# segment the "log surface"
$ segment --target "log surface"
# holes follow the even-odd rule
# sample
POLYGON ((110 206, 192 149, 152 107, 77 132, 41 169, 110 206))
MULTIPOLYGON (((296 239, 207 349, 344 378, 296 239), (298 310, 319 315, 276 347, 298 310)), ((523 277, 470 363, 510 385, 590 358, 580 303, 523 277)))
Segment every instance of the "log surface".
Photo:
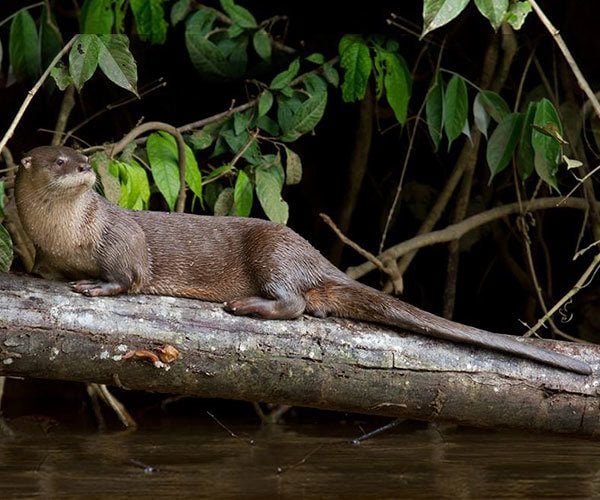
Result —
POLYGON ((10 274, 0 274, 0 375, 102 383, 139 390, 285 404, 463 424, 481 427, 508 427, 594 436, 600 434, 600 407, 598 398, 600 347, 553 341, 527 340, 532 343, 586 360, 595 369, 592 376, 578 375, 498 353, 352 321, 303 317, 292 321, 267 321, 225 314, 220 305, 195 300, 143 295, 91 299, 70 291, 66 284, 10 274), (123 359, 132 350, 153 350, 165 344, 173 345, 182 356, 170 365, 159 368, 140 358, 123 359))

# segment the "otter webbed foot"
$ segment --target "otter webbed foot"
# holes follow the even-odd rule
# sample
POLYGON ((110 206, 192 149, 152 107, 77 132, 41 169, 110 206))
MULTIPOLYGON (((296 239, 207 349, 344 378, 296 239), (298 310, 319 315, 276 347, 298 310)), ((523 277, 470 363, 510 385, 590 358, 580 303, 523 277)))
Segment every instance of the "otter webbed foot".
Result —
POLYGON ((293 319, 299 317, 304 311, 306 304, 305 300, 300 296, 293 295, 275 299, 271 299, 255 296, 236 299, 225 303, 224 308, 226 311, 238 316, 256 316, 266 319, 293 319))
POLYGON ((92 297, 105 296, 114 296, 126 292, 127 288, 121 284, 113 282, 106 282, 90 280, 78 280, 70 283, 72 290, 81 294, 92 297))

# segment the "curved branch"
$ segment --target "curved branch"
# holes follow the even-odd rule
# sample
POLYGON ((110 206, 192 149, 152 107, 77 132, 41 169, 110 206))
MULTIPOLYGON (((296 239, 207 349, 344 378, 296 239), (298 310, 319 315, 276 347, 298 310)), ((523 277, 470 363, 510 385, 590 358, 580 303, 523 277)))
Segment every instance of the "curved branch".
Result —
MULTIPOLYGON (((478 227, 511 214, 521 212, 520 202, 510 204, 494 208, 465 219, 459 223, 448 226, 444 229, 420 235, 389 248, 377 257, 381 261, 388 259, 396 259, 417 249, 435 244, 448 242, 461 237, 468 232, 478 227)), ((526 207, 526 211, 542 210, 553 208, 569 208, 581 210, 586 210, 589 206, 584 198, 571 198, 566 200, 562 197, 549 197, 536 199, 529 202, 526 207)), ((360 265, 347 268, 347 274, 356 280, 377 268, 372 262, 366 262, 360 265)))

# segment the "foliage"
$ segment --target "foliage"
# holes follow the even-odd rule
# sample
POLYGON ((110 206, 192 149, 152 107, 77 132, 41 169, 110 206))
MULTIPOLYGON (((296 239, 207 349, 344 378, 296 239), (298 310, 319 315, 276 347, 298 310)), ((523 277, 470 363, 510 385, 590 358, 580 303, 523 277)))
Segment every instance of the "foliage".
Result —
MULTIPOLYGON (((487 18, 493 28, 497 30, 503 21, 507 21, 514 29, 520 29, 527 15, 531 10, 531 6, 528 1, 510 0, 474 0, 475 5, 481 14, 487 18)), ((430 32, 445 25, 457 17, 469 4, 470 0, 423 0, 423 27, 422 37, 430 32)))
MULTIPOLYGON (((315 130, 324 115, 331 92, 339 92, 344 102, 351 103, 363 99, 370 85, 380 107, 386 107, 397 124, 407 123, 413 99, 413 76, 396 40, 388 36, 345 34, 338 43, 340 77, 335 59, 329 61, 319 52, 305 55, 280 52, 274 35, 279 18, 260 20, 250 10, 232 0, 220 0, 219 9, 187 0, 82 0, 79 16, 80 34, 66 57, 53 68, 50 75, 60 91, 73 85, 79 93, 100 72, 114 84, 138 97, 138 66, 129 45, 131 36, 143 44, 161 45, 179 32, 190 64, 201 79, 210 82, 241 82, 250 75, 260 75, 260 80, 252 79, 254 90, 248 106, 233 109, 225 117, 186 133, 186 188, 204 209, 222 215, 248 216, 259 207, 270 220, 286 224, 290 208, 284 199, 285 187, 302 181, 303 169, 300 157, 291 144, 315 130)), ((551 188, 558 189, 559 163, 565 158, 560 113, 547 98, 528 99, 520 110, 512 110, 499 93, 477 87, 461 74, 437 67, 428 86, 414 89, 422 95, 425 119, 435 152, 445 136, 449 150, 462 133, 469 137, 474 126, 487 139, 486 156, 491 181, 514 161, 523 183, 534 173, 551 188)), ((105 196, 125 208, 148 209, 153 198, 163 200, 168 210, 174 210, 181 189, 176 138, 163 132, 150 133, 144 144, 132 144, 116 157, 109 157, 105 151, 96 152, 91 158, 105 196)), ((52 13, 36 4, 13 15, 10 27, 8 53, 14 78, 33 83, 64 44, 64 38, 52 13)), ((504 21, 519 30, 532 8, 526 0, 423 0, 423 37, 453 20, 471 3, 496 31, 504 21)))
POLYGON ((412 85, 412 79, 406 63, 398 51, 398 43, 392 40, 383 40, 380 36, 367 39, 357 35, 344 35, 339 44, 340 64, 344 72, 344 80, 341 86, 343 99, 347 102, 353 102, 364 97, 368 83, 374 68, 374 74, 377 98, 380 99, 385 91, 386 99, 399 123, 404 124, 406 120, 409 100, 411 95, 412 85))

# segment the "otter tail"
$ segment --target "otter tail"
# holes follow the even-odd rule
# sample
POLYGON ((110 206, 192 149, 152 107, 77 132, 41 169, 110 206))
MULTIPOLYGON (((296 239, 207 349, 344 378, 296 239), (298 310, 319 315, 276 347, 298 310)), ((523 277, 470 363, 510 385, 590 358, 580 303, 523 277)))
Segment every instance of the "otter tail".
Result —
POLYGON ((530 345, 517 340, 514 336, 497 334, 460 324, 437 316, 362 284, 352 281, 337 281, 328 284, 308 297, 308 311, 321 316, 325 314, 352 319, 363 320, 404 329, 432 337, 479 346, 525 358, 580 374, 588 375, 592 373, 591 366, 582 361, 555 352, 530 345))

